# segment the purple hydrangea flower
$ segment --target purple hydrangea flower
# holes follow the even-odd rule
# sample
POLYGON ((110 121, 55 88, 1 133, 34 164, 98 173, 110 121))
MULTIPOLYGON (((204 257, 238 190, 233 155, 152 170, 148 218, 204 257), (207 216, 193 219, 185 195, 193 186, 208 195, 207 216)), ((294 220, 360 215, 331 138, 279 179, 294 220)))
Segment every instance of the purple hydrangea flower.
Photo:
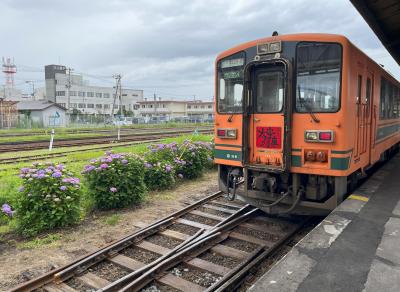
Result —
POLYGON ((107 169, 109 167, 108 164, 104 163, 103 162, 100 166, 101 169, 107 169))
POLYGON ((61 171, 65 169, 63 168, 66 167, 62 164, 59 164, 58 166, 57 164, 57 168, 56 166, 57 170, 61 171))
POLYGON ((58 171, 56 173, 55 171, 52 175, 53 178, 58 178, 62 176, 62 173, 58 171))
POLYGON ((113 152, 109 151, 106 151, 105 154, 107 155, 109 155, 113 152))
POLYGON ((117 190, 115 187, 111 187, 110 190, 113 194, 114 193, 118 191, 117 190))
POLYGON ((22 192, 26 189, 24 188, 26 187, 23 186, 19 187, 18 191, 21 192, 22 192))
POLYGON ((127 164, 128 162, 128 160, 124 159, 122 160, 121 161, 122 164, 127 164))
MULTIPOLYGON (((45 174, 43 173, 38 173, 36 176, 36 178, 41 179, 45 177, 45 174)), ((54 173, 53 174, 54 176, 54 173)), ((33 176, 34 178, 34 175, 33 176)))
POLYGON ((7 216, 11 217, 13 216, 13 212, 10 205, 9 205, 5 203, 6 204, 3 204, 1 209, 3 213, 4 212, 7 216))
POLYGON ((183 178, 183 175, 182 174, 178 174, 178 175, 179 178, 183 178))
POLYGON ((171 170, 172 169, 170 165, 166 165, 165 168, 166 172, 168 172, 168 174, 171 170))
POLYGON ((152 164, 146 162, 145 164, 144 162, 144 166, 147 168, 151 168, 152 166, 152 164))
POLYGON ((62 186, 61 185, 60 190, 63 191, 67 190, 67 187, 66 186, 62 186))
POLYGON ((21 168, 20 172, 22 173, 20 174, 25 174, 29 172, 30 170, 30 168, 24 167, 25 168, 21 168))
POLYGON ((86 165, 84 168, 84 173, 90 172, 95 169, 95 166, 91 165, 86 165))
POLYGON ((105 160, 105 162, 110 163, 114 160, 110 157, 107 157, 105 160))

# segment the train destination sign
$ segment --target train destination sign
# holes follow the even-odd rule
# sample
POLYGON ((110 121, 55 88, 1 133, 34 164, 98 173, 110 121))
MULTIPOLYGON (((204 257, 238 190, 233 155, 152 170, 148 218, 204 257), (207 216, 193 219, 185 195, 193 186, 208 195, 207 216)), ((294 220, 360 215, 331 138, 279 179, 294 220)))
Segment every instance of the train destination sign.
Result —
POLYGON ((221 68, 228 68, 242 66, 244 65, 244 58, 235 58, 237 59, 233 59, 223 60, 221 63, 221 68))

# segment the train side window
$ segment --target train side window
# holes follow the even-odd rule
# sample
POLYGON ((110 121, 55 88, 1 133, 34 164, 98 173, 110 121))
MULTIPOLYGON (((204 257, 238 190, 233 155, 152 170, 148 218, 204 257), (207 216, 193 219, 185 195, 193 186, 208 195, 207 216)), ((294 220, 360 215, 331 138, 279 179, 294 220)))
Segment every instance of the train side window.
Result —
POLYGON ((360 75, 358 75, 358 82, 357 97, 357 103, 361 103, 361 99, 362 85, 362 76, 360 75))
POLYGON ((366 85, 366 111, 368 117, 369 115, 370 109, 371 93, 371 79, 369 78, 367 78, 366 85))
POLYGON ((385 119, 385 106, 386 88, 386 80, 383 78, 381 78, 381 84, 380 101, 380 119, 385 119))

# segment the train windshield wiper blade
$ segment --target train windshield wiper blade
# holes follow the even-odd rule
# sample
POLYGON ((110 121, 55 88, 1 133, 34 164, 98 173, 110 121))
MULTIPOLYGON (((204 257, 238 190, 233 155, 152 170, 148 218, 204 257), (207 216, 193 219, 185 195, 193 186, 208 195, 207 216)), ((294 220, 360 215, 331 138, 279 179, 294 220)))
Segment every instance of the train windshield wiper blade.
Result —
POLYGON ((300 90, 300 86, 298 86, 298 95, 300 103, 301 103, 310 115, 314 122, 319 123, 320 121, 315 115, 312 110, 312 107, 309 105, 307 103, 305 99, 301 97, 300 90))

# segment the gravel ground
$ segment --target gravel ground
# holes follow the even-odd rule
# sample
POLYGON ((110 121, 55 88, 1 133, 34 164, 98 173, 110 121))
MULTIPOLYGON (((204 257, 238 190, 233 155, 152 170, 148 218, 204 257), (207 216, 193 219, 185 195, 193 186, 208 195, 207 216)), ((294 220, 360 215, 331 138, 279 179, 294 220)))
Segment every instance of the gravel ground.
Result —
POLYGON ((151 282, 150 284, 143 288, 140 292, 179 292, 181 291, 174 288, 164 284, 156 282, 151 282))
POLYGON ((204 224, 212 226, 214 226, 220 222, 220 221, 208 218, 201 216, 191 214, 187 214, 183 216, 182 217, 182 218, 188 220, 193 221, 204 224))
POLYGON ((233 238, 229 238, 222 242, 222 244, 236 249, 250 253, 256 250, 259 246, 259 245, 249 242, 233 238))
POLYGON ((251 229, 247 229, 242 227, 237 227, 239 228, 235 228, 235 232, 241 233, 245 235, 248 235, 262 239, 273 243, 274 242, 278 241, 280 238, 280 236, 272 234, 266 233, 268 232, 263 232, 251 229))
POLYGON ((172 249, 182 243, 182 241, 166 236, 157 234, 146 238, 146 241, 148 241, 158 245, 162 246, 166 248, 172 249))
POLYGON ((224 212, 212 209, 211 209, 204 207, 198 207, 200 208, 196 208, 196 210, 207 213, 223 217, 227 217, 230 215, 224 212))
POLYGON ((88 270, 88 271, 93 273, 100 277, 101 278, 105 279, 111 282, 115 281, 120 278, 130 273, 130 271, 121 267, 118 266, 110 262, 104 261, 102 261, 102 262, 95 266, 89 269, 88 270))
POLYGON ((194 235, 199 229, 195 227, 194 227, 179 223, 175 223, 168 227, 168 229, 182 233, 190 235, 194 235))
POLYGON ((86 285, 80 281, 74 278, 72 278, 64 283, 66 283, 66 284, 74 289, 79 291, 92 292, 96 291, 96 289, 92 287, 86 285))
POLYGON ((267 229, 265 230, 278 231, 286 231, 290 228, 290 224, 289 223, 279 222, 268 222, 261 219, 251 219, 246 222, 251 223, 261 226, 263 226, 267 229))
POLYGON ((236 259, 237 258, 226 257, 210 251, 206 251, 199 256, 198 257, 202 259, 213 263, 219 265, 232 269, 240 263, 240 260, 236 259))
POLYGON ((177 266, 170 270, 170 274, 171 273, 176 276, 192 282, 206 288, 210 287, 211 285, 221 279, 222 277, 213 273, 206 271, 201 270, 186 266, 186 265, 181 264, 177 266))
POLYGON ((160 255, 156 253, 137 247, 129 247, 120 252, 122 253, 121 254, 132 258, 143 263, 148 264, 160 257, 160 255))

